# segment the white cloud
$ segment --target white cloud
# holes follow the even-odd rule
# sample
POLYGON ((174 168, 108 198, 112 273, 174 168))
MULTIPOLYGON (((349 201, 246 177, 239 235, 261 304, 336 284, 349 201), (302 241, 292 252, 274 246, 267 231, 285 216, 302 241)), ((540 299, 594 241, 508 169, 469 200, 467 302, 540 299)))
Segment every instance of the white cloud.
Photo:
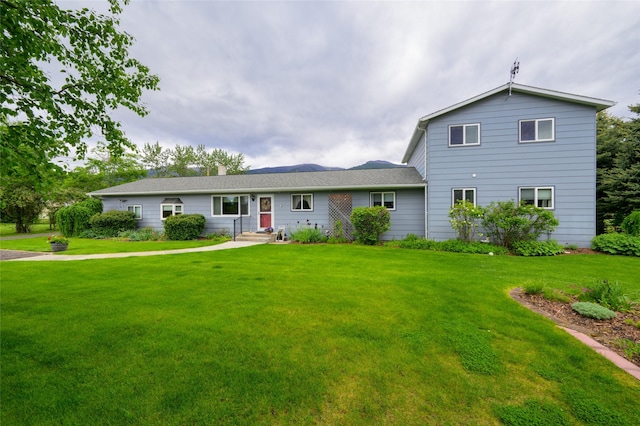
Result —
POLYGON ((639 103, 640 35, 640 3, 632 2, 283 2, 143 1, 127 5, 121 18, 123 28, 137 39, 132 54, 161 77, 161 91, 143 95, 152 114, 144 118, 118 112, 126 132, 137 143, 202 144, 244 154, 254 168, 309 162, 346 168, 372 160, 400 161, 418 118, 508 82, 511 62, 518 56, 522 67, 516 79, 519 83, 618 101, 611 113, 625 116, 629 104, 639 103))

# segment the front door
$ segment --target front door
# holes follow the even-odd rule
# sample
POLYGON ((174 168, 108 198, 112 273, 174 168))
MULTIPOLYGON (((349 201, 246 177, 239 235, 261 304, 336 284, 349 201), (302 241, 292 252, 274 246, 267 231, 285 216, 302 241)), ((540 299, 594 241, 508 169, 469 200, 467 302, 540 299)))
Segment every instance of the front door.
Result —
POLYGON ((269 195, 260 195, 258 198, 258 207, 259 209, 258 226, 259 231, 269 227, 273 228, 273 196, 269 195))

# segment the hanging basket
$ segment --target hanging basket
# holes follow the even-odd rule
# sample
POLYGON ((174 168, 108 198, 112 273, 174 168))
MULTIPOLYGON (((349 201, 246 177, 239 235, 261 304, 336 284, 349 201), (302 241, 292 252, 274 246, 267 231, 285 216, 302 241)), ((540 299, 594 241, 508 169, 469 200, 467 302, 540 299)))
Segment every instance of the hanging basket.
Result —
POLYGON ((65 243, 50 243, 52 251, 53 252, 57 252, 66 251, 68 247, 68 243, 64 244, 65 243))

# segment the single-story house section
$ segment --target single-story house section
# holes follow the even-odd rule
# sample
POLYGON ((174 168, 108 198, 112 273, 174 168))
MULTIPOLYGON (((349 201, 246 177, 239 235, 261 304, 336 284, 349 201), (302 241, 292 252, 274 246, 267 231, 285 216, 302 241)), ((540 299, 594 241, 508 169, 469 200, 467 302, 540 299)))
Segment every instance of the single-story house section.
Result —
POLYGON ((262 231, 270 227, 276 230, 283 229, 288 233, 299 227, 313 226, 321 229, 325 233, 331 233, 340 228, 348 235, 352 230, 349 218, 353 207, 385 205, 391 212, 391 229, 382 235, 382 239, 400 239, 411 233, 421 236, 425 236, 425 183, 421 175, 411 166, 397 168, 263 174, 223 175, 204 177, 149 178, 92 192, 90 196, 102 198, 104 210, 128 210, 134 212, 140 227, 163 229, 163 220, 172 215, 199 213, 206 217, 205 233, 227 232, 234 233, 262 231))

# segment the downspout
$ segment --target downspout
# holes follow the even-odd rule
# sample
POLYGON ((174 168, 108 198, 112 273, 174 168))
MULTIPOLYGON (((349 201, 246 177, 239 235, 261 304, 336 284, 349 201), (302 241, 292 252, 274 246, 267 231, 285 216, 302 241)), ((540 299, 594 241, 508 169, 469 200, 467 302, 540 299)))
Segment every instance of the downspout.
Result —
POLYGON ((428 206, 429 206, 428 201, 428 181, 427 177, 428 173, 428 156, 427 158, 428 152, 427 134, 427 130, 425 127, 424 132, 424 137, 425 145, 424 149, 425 153, 425 175, 423 178, 425 182, 425 194, 424 192, 425 200, 425 238, 427 239, 429 238, 428 219, 428 213, 429 215, 428 206))

